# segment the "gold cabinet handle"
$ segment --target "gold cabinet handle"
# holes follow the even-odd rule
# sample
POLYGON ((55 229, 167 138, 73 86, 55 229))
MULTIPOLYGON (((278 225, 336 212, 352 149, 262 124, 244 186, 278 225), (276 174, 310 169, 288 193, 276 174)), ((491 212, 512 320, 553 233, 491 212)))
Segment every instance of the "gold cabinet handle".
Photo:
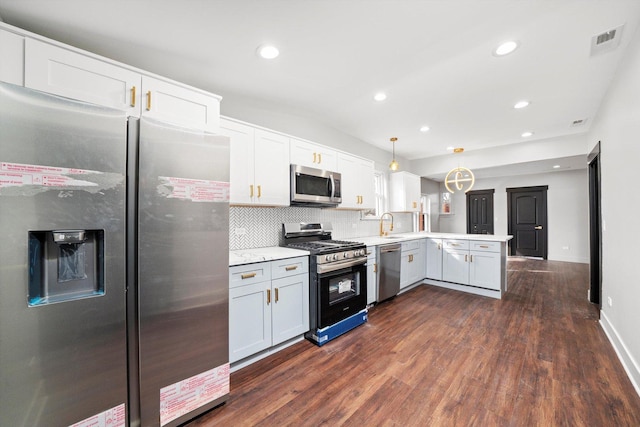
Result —
POLYGON ((320 164, 322 161, 321 153, 318 153, 318 163, 320 164))
POLYGON ((456 243, 450 243, 450 246, 460 246, 460 244, 456 243))
POLYGON ((271 290, 269 289, 267 289, 267 304, 270 304, 271 300, 271 290))
POLYGON ((275 288, 275 302, 277 303, 279 300, 279 292, 278 288, 275 288))
POLYGON ((256 276, 258 274, 255 272, 251 272, 253 273, 246 273, 241 275, 242 280, 252 278, 256 276))
POLYGON ((473 255, 470 255, 470 262, 473 262, 473 255))
POLYGON ((465 262, 468 262, 468 255, 465 255, 465 262))
POLYGON ((413 262, 413 256, 411 253, 409 256, 409 262, 413 262))
POLYGON ((130 91, 131 95, 131 100, 130 105, 131 107, 135 107, 136 103, 136 87, 134 86, 133 85, 130 91))
POLYGON ((314 152, 313 155, 313 163, 317 163, 317 153, 314 152))
POLYGON ((250 197, 253 197, 254 195, 254 185, 250 185, 250 197))
POLYGON ((537 226, 535 226, 534 229, 538 230, 542 230, 543 228, 543 226, 539 225, 537 226))
POLYGON ((257 188, 257 197, 260 198, 261 196, 261 185, 258 185, 257 188))
POLYGON ((413 208, 417 208, 417 202, 413 201, 415 202, 411 202, 413 203, 413 208))
POLYGON ((377 263, 374 263, 373 267, 373 271, 374 273, 377 272, 377 263))
POLYGON ((285 270, 288 271, 296 270, 299 267, 296 265, 292 265, 294 266, 289 266, 285 267, 285 270))
POLYGON ((489 248, 489 246, 487 245, 479 245, 480 248, 489 248))
POLYGON ((151 110, 151 91, 148 91, 147 94, 147 101, 146 110, 149 111, 151 110))
POLYGON ((437 249, 440 250, 441 250, 441 243, 438 243, 437 245, 437 249))

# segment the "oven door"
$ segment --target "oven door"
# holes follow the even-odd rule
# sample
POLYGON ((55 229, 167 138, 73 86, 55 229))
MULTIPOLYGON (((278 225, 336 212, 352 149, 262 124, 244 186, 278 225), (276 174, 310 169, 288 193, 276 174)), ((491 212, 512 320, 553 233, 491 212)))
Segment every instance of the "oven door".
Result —
POLYGON ((318 308, 318 329, 332 325, 366 308, 367 285, 366 280, 366 258, 318 266, 318 291, 319 295, 318 308))

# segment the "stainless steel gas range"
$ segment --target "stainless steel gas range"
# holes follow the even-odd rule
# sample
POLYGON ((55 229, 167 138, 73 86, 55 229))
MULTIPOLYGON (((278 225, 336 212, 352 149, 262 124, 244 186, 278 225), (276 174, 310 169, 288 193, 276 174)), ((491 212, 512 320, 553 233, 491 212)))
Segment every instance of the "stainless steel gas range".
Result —
POLYGON ((285 223, 283 226, 284 246, 310 251, 310 330, 305 336, 314 343, 321 345, 367 321, 366 298, 367 294, 366 271, 366 245, 359 242, 331 240, 331 223, 285 223))

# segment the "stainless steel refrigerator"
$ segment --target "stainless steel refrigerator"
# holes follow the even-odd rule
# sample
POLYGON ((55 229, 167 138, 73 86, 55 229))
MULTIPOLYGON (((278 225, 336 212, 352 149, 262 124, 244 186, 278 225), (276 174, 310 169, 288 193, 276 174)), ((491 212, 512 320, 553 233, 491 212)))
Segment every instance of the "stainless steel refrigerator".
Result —
POLYGON ((228 139, 148 120, 128 119, 122 112, 60 98, 0 82, 0 317, 0 426, 70 426, 177 425, 225 401, 229 390, 228 337, 228 195, 229 157, 228 139))

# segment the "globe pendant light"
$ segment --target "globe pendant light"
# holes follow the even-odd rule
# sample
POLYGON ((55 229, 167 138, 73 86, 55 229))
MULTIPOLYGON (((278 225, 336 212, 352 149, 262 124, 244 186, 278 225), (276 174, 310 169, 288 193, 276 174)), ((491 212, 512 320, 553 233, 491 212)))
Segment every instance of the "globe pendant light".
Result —
POLYGON ((393 157, 391 162, 389 166, 390 170, 394 171, 398 170, 399 166, 399 163, 396 161, 395 156, 395 142, 397 141, 397 137, 396 137, 389 138, 393 145, 393 157))
MULTIPOLYGON (((464 167, 458 166, 458 167, 451 169, 446 176, 444 183, 447 190, 452 193, 463 190, 468 184, 468 187, 463 191, 466 193, 471 190, 475 182, 475 177, 472 171, 464 167), (449 184, 454 184, 454 188, 452 189, 449 184)), ((465 148, 456 148, 452 151, 457 154, 463 152, 465 148)))

